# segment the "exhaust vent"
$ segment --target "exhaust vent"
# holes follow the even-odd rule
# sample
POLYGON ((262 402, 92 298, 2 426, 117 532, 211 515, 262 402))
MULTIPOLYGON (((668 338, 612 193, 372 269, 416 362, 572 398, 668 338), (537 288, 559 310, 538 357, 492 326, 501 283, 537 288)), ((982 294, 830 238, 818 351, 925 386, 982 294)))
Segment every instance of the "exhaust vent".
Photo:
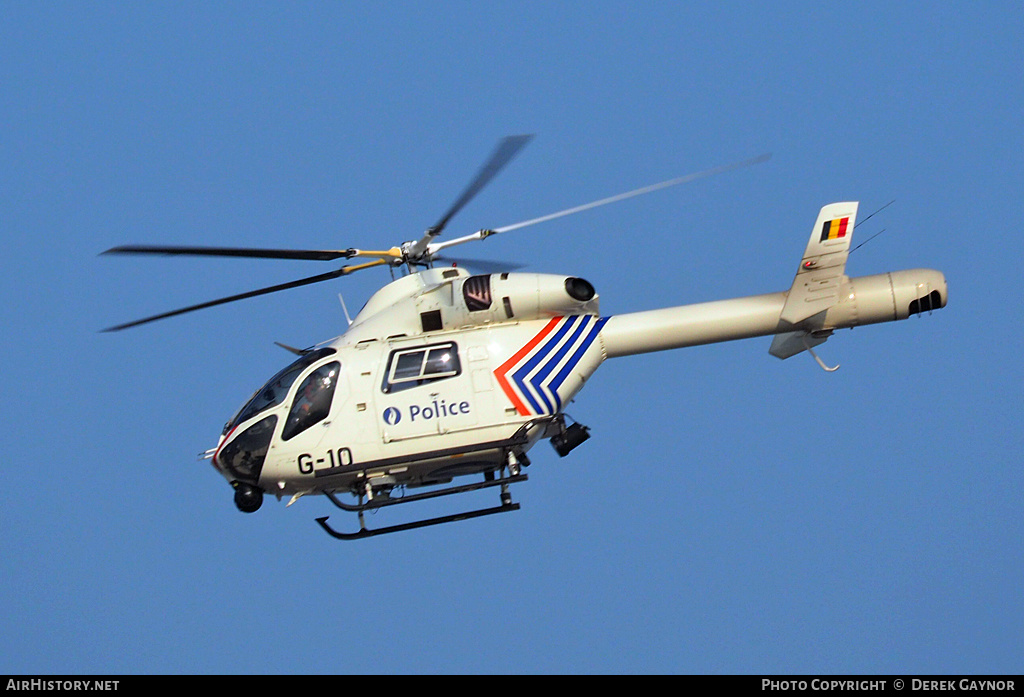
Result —
POLYGON ((909 306, 909 314, 913 315, 940 309, 942 305, 941 295, 938 290, 933 290, 928 294, 918 299, 912 301, 909 306))
POLYGON ((595 295, 595 289, 589 282, 583 279, 574 277, 568 277, 565 282, 566 291, 570 297, 581 302, 589 302, 595 295))

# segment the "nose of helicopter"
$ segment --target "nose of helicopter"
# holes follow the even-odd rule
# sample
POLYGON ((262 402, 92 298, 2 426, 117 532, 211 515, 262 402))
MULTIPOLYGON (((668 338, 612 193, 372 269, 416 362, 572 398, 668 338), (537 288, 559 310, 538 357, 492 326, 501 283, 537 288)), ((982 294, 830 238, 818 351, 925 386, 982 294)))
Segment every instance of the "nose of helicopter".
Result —
POLYGON ((227 435, 214 455, 213 463, 234 486, 238 483, 253 487, 257 486, 265 459, 268 451, 277 421, 277 415, 269 415, 244 429, 236 429, 227 435))

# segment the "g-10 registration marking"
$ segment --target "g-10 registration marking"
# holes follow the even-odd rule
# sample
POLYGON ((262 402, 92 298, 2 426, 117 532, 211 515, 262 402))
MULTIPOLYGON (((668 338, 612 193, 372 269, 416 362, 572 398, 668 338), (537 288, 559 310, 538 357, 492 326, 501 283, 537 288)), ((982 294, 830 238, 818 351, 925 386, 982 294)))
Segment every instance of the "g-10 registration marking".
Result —
POLYGON ((350 449, 346 447, 342 447, 335 450, 327 450, 326 455, 315 460, 311 454, 305 453, 298 455, 297 460, 297 464, 299 472, 306 475, 313 474, 316 469, 329 469, 353 464, 353 458, 350 449))

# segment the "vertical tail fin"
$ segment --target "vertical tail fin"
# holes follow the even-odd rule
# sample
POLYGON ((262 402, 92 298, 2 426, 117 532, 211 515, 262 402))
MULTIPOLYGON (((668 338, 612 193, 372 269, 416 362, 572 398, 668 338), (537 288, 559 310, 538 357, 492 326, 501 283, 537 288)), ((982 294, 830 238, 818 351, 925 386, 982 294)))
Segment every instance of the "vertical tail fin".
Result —
POLYGON ((839 285, 844 274, 858 208, 858 202, 845 202, 827 205, 821 209, 795 278, 780 319, 794 325, 828 308, 838 300, 839 285))
MULTIPOLYGON (((780 317, 782 321, 794 326, 830 308, 839 301, 839 291, 845 275, 845 266, 849 252, 859 204, 858 202, 840 202, 824 206, 820 211, 780 317)), ((827 334, 816 336, 802 329, 777 334, 768 352, 780 358, 785 358, 822 343, 827 339, 827 334)))

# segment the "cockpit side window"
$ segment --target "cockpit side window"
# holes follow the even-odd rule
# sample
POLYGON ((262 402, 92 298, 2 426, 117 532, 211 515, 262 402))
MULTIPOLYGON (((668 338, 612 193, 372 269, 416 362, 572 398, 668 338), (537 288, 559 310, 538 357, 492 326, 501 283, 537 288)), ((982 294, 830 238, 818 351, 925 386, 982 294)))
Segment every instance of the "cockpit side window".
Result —
POLYGON ((246 403, 235 417, 225 426, 224 434, 235 426, 251 418, 257 414, 281 403, 287 395, 290 388, 299 375, 309 366, 328 355, 335 353, 335 349, 323 348, 305 354, 274 376, 246 403))
POLYGON ((306 377, 299 386, 282 433, 282 440, 287 441, 321 421, 329 415, 336 386, 340 376, 341 364, 335 361, 321 366, 306 377))
POLYGON ((404 349, 393 351, 389 358, 382 388, 385 393, 392 393, 411 388, 441 379, 458 376, 461 371, 457 345, 452 342, 411 349, 404 349))

